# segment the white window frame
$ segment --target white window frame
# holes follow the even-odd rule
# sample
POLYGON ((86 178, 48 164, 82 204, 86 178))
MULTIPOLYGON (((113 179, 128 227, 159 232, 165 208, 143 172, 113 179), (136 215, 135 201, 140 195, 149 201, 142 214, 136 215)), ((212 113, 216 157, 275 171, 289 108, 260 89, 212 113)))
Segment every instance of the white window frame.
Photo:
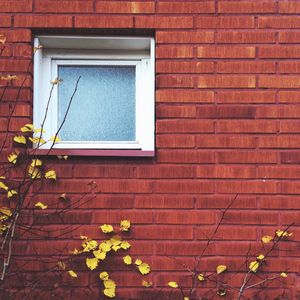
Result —
MULTIPOLYGON (((153 38, 133 37, 90 37, 68 36, 37 36, 34 41, 34 45, 37 49, 34 60, 34 106, 33 123, 35 127, 40 128, 44 117, 47 103, 52 85, 50 81, 58 77, 58 65, 84 65, 88 66, 95 65, 136 66, 136 141, 61 141, 53 146, 51 141, 39 147, 41 149, 48 149, 52 146, 55 149, 106 149, 154 151, 155 129, 154 88, 154 55, 155 46, 153 38)), ((42 137, 47 140, 57 132, 58 126, 58 88, 55 84, 52 94, 48 112, 44 127, 45 132, 42 137)))

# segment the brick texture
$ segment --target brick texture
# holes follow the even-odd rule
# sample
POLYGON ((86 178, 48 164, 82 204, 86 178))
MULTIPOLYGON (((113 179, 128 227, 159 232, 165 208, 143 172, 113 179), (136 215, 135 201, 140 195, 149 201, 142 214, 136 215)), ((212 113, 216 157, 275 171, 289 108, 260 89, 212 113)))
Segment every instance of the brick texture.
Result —
MULTIPOLYGON (((70 160, 57 162, 54 157, 50 159, 51 166, 57 170, 58 181, 54 184, 45 183, 31 191, 24 223, 64 233, 60 238, 31 236, 23 229, 23 236, 19 234, 13 245, 15 253, 26 257, 30 263, 23 266, 22 277, 29 278, 45 274, 45 266, 36 260, 36 248, 46 259, 57 250, 78 247, 80 234, 90 235, 94 238, 105 238, 97 227, 104 223, 118 224, 121 219, 131 219, 133 229, 127 236, 132 245, 131 254, 140 257, 151 264, 154 286, 152 296, 141 290, 140 278, 124 267, 119 256, 115 257, 120 273, 107 266, 118 286, 118 299, 164 299, 183 299, 182 294, 174 292, 174 297, 166 287, 166 282, 177 280, 181 286, 191 287, 185 267, 194 268, 195 257, 207 246, 207 237, 214 232, 223 212, 237 193, 237 198, 225 215, 223 222, 201 261, 201 271, 212 272, 218 264, 227 264, 230 271, 240 269, 250 248, 255 256, 261 251, 260 237, 293 223, 293 242, 283 244, 284 251, 276 252, 264 268, 272 276, 284 270, 288 272, 287 284, 283 285, 278 279, 258 299, 300 299, 299 271, 299 257, 300 161, 300 0, 204 0, 200 1, 138 0, 0 0, 0 39, 6 38, 6 45, 0 44, 0 77, 16 74, 19 78, 10 84, 0 79, 0 142, 5 138, 7 127, 9 138, 23 125, 32 121, 33 109, 32 100, 34 91, 32 74, 33 36, 37 33, 122 36, 154 36, 156 44, 155 50, 156 150, 154 158, 102 157, 78 157, 70 155, 70 160), (32 200, 45 202, 52 209, 57 203, 57 195, 67 193, 72 200, 67 214, 43 217, 43 212, 32 213, 32 200), (88 202, 80 199, 89 189, 92 180, 97 184, 97 191, 88 202)), ((86 299, 89 292, 99 293, 89 272, 80 264, 80 275, 77 282, 69 280, 54 290, 50 282, 42 283, 43 291, 39 296, 45 299, 86 299), (59 297, 55 294, 57 290, 62 291, 59 297)), ((213 299, 217 294, 203 296, 214 283, 208 281, 194 294, 195 298, 213 299)), ((0 157, 0 163, 5 162, 13 146, 11 142, 6 142, 0 157)), ((12 283, 13 291, 28 291, 20 279, 12 283)), ((229 273, 237 289, 243 279, 239 274, 229 273)), ((19 180, 22 175, 18 170, 10 174, 19 180)), ((229 290, 226 299, 236 299, 229 290)), ((256 299, 250 292, 246 299, 256 299)), ((17 259, 11 271, 20 263, 17 259)), ((0 294, 0 299, 12 299, 0 294)))

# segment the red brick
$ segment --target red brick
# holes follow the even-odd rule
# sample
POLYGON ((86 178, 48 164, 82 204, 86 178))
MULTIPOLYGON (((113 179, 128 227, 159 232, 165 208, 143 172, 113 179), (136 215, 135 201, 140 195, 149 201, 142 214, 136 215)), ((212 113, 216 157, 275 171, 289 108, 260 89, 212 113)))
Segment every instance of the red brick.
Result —
POLYGON ((129 28, 133 27, 133 17, 131 16, 104 16, 98 15, 100 16, 92 15, 86 15, 84 16, 76 16, 75 19, 75 27, 78 28, 129 28))
POLYGON ((2 58, 0 66, 0 71, 3 72, 25 72, 29 70, 31 70, 27 68, 31 65, 31 61, 29 60, 25 60, 7 59, 3 60, 2 58))
POLYGON ((242 75, 238 76, 234 75, 221 75, 217 76, 206 76, 198 77, 197 83, 197 87, 200 88, 255 88, 256 86, 256 80, 255 76, 248 76, 242 75))
POLYGON ((299 43, 300 41, 300 32, 290 31, 280 31, 279 34, 278 39, 280 43, 299 43))
POLYGON ((152 208, 150 209, 159 208, 180 208, 178 209, 187 208, 193 208, 194 206, 194 201, 193 196, 181 195, 155 195, 151 194, 153 195, 137 195, 135 198, 135 207, 138 208, 152 208))
MULTIPOLYGON (((155 260, 154 259, 151 268, 153 270, 157 270, 157 271, 161 270, 165 270, 182 271, 182 266, 183 264, 189 267, 189 268, 193 268, 194 264, 194 259, 191 257, 184 257, 176 259, 172 257, 161 256, 157 256, 155 260)), ((163 282, 158 282, 159 285, 163 282)))
POLYGON ((300 107, 297 105, 280 105, 282 106, 276 105, 272 106, 268 105, 269 106, 261 106, 257 107, 256 112, 256 117, 259 118, 299 118, 300 116, 300 107))
POLYGON ((156 31, 156 43, 177 43, 175 44, 182 43, 213 43, 214 41, 214 32, 210 31, 191 31, 193 30, 187 31, 175 31, 171 30, 173 31, 156 31))
POLYGON ((196 198, 195 207, 198 208, 206 208, 210 209, 215 208, 227 208, 231 204, 232 209, 236 208, 249 209, 256 209, 257 205, 256 197, 252 196, 238 195, 238 197, 234 200, 235 196, 236 198, 236 193, 232 195, 205 195, 197 196, 196 198))
MULTIPOLYGON (((282 210, 283 208, 286 209, 298 209, 299 205, 299 196, 290 196, 292 197, 286 196, 276 196, 278 197, 270 196, 262 196, 264 197, 259 197, 259 201, 261 209, 278 209, 282 210)), ((284 174, 288 174, 286 175, 291 176, 292 172, 283 169, 284 174)), ((268 175, 271 174, 269 173, 274 174, 272 170, 271 171, 267 171, 268 175)), ((264 174, 264 171, 262 171, 262 174, 264 174)))
POLYGON ((234 136, 226 135, 202 135, 196 137, 196 144, 197 148, 237 148, 235 149, 244 148, 256 148, 256 138, 252 136, 246 136, 238 135, 234 136))
POLYGON ((255 21, 253 16, 242 16, 244 17, 236 16, 204 16, 199 16, 197 17, 196 18, 196 27, 199 28, 218 28, 222 29, 229 28, 243 28, 247 29, 254 28, 255 24, 255 21))
POLYGON ((188 211, 182 212, 166 211, 162 211, 164 212, 158 211, 156 217, 156 222, 159 224, 200 224, 214 224, 215 222, 215 213, 211 212, 210 213, 203 211, 188 211))
POLYGON ((266 76, 260 76, 258 83, 260 88, 291 88, 295 89, 300 87, 300 81, 299 76, 290 76, 284 75, 278 76, 270 76, 264 75, 266 76))
MULTIPOLYGON (((293 224, 295 226, 299 226, 300 224, 300 218, 298 213, 292 212, 281 212, 281 219, 283 224, 289 225, 293 224)), ((292 269, 294 269, 293 266, 292 269)), ((298 264, 297 265, 298 267, 298 264)))
POLYGON ((268 32, 261 30, 257 31, 223 31, 217 32, 217 36, 216 41, 219 43, 271 43, 275 43, 276 39, 276 37, 275 32, 268 32))
POLYGON ((2 96, 2 101, 7 101, 5 102, 11 101, 15 101, 17 98, 19 102, 23 101, 31 101, 32 97, 32 93, 31 89, 27 88, 24 87, 20 92, 19 89, 18 89, 14 87, 9 87, 4 90, 3 88, 0 88, 0 94, 4 96, 2 96))
POLYGON ((157 5, 157 12, 160 13, 165 13, 169 14, 178 13, 186 13, 190 14, 201 13, 214 13, 215 11, 215 5, 213 1, 202 1, 200 2, 158 2, 157 5))
POLYGON ((280 91, 279 94, 279 102, 282 103, 299 103, 300 101, 300 92, 296 91, 280 91))
POLYGON ((256 174, 256 170, 255 167, 241 166, 223 166, 219 165, 221 166, 198 166, 197 169, 197 177, 202 178, 255 178, 256 174))
POLYGON ((258 177, 268 179, 268 178, 283 179, 281 178, 288 179, 300 179, 300 167, 296 167, 276 166, 259 166, 258 169, 258 177))
POLYGON ((177 106, 171 105, 158 105, 156 109, 156 114, 157 118, 184 118, 191 117, 195 118, 196 116, 196 107, 191 105, 175 105, 177 106))
POLYGON ((267 16, 263 16, 258 18, 258 28, 283 28, 281 29, 288 28, 292 28, 290 29, 296 28, 300 28, 300 17, 298 16, 271 16, 265 17, 267 16))
POLYGON ((1 29, 0 32, 0 34, 4 35, 6 38, 8 43, 9 42, 30 42, 32 41, 32 37, 31 30, 25 29, 15 29, 11 30, 7 29, 1 29))
POLYGON ((191 226, 186 227, 180 226, 168 226, 157 225, 153 226, 146 226, 148 227, 140 226, 135 226, 134 231, 135 238, 139 239, 156 240, 162 239, 165 240, 189 240, 193 239, 193 231, 191 226))
POLYGON ((238 225, 236 226, 221 226, 215 235, 214 232, 214 228, 207 227, 201 226, 201 228, 196 228, 195 231, 195 238, 199 240, 207 240, 207 237, 213 236, 214 234, 214 240, 230 240, 230 241, 234 240, 238 241, 239 240, 245 240, 247 241, 252 240, 256 240, 256 227, 249 226, 245 226, 241 227, 238 225))
POLYGON ((0 3, 0 12, 31 12, 32 10, 32 0, 13 0, 9 1, 1 0, 0 3))
POLYGON ((31 115, 31 107, 29 104, 19 103, 15 106, 13 106, 9 104, 0 102, 0 115, 3 116, 10 116, 13 111, 13 116, 28 117, 32 116, 31 115))
POLYGON ((218 152, 217 154, 218 162, 221 163, 242 163, 246 164, 248 163, 252 164, 261 163, 276 163, 277 161, 277 156, 275 152, 265 151, 243 151, 235 152, 234 154, 230 151, 224 151, 222 152, 218 152))
MULTIPOLYGON (((279 182, 278 185, 278 193, 283 194, 300 194, 300 181, 296 181, 294 182, 279 182)), ((292 224, 292 221, 291 222, 292 224)))
POLYGON ((280 124, 280 132, 285 133, 299 133, 300 131, 300 121, 296 121, 296 120, 294 121, 281 121, 280 124))
POLYGON ((286 136, 266 137, 260 137, 258 142, 258 146, 261 148, 275 148, 273 149, 280 148, 284 148, 289 149, 296 148, 300 148, 300 137, 291 135, 292 136, 286 136))
POLYGON ((197 57, 200 58, 254 58, 255 56, 255 47, 233 46, 202 46, 197 48, 197 57))
POLYGON ((164 135, 157 135, 156 138, 156 146, 160 148, 194 148, 195 144, 194 139, 194 137, 189 134, 183 135, 184 134, 177 135, 171 134, 173 135, 166 134, 162 134, 164 135))
MULTIPOLYGON (((33 51, 33 47, 30 46, 32 45, 24 44, 16 44, 18 45, 14 45, 12 51, 12 56, 20 58, 32 58, 33 51)), ((32 69, 28 69, 29 71, 32 69)), ((28 67, 30 67, 29 64, 28 67)))
POLYGON ((87 0, 83 1, 57 0, 50 0, 35 0, 34 10, 35 12, 52 13, 57 13, 61 12, 72 13, 72 12, 77 13, 85 13, 92 12, 93 10, 93 5, 92 1, 87 0))
POLYGON ((275 92, 269 91, 259 91, 255 90, 257 91, 234 91, 218 92, 216 98, 217 103, 275 103, 275 92))
POLYGON ((80 178, 95 178, 99 177, 116 178, 133 178, 134 176, 134 167, 131 165, 121 165, 119 164, 116 168, 115 166, 101 165, 83 165, 79 164, 74 167, 74 176, 80 178))
MULTIPOLYGON (((277 194, 277 183, 274 181, 252 180, 242 180, 240 181, 234 180, 230 181, 216 181, 216 192, 221 193, 228 193, 251 194, 255 193, 262 194, 277 194)), ((257 224, 261 223, 255 218, 255 214, 259 215, 259 212, 254 212, 253 215, 247 215, 248 217, 244 219, 238 219, 240 223, 238 224, 246 224, 247 222, 246 220, 251 218, 253 224, 257 224)), ((243 213, 239 212, 230 212, 230 210, 226 216, 226 220, 230 220, 232 215, 239 215, 243 213)), ((278 214, 274 212, 272 220, 275 224, 277 221, 278 214)), ((263 223, 268 223, 266 215, 266 220, 263 220, 263 223)), ((230 221, 228 223, 235 224, 230 221)), ((239 223, 234 223, 237 224, 239 223)))
POLYGON ((3 27, 10 27, 11 25, 11 16, 7 15, 1 15, 0 22, 0 26, 3 27))
POLYGON ((280 155, 280 162, 283 163, 291 164, 300 163, 300 151, 294 152, 288 151, 286 152, 281 152, 280 155))
POLYGON ((214 63, 212 62, 199 62, 175 61, 157 61, 156 64, 156 72, 159 73, 184 73, 188 74, 195 73, 213 73, 214 71, 214 63))
POLYGON ((277 10, 277 5, 275 0, 265 0, 260 2, 252 1, 219 1, 218 4, 218 12, 221 13, 239 13, 243 14, 248 13, 248 14, 259 13, 275 13, 277 10))
POLYGON ((193 47, 189 46, 160 46, 156 48, 156 57, 159 58, 193 58, 193 47))
POLYGON ((300 73, 300 62, 296 61, 285 61, 283 62, 279 62, 278 66, 279 72, 285 74, 296 73, 300 73))
POLYGON ((95 5, 96 12, 101 13, 115 13, 120 14, 122 13, 137 14, 154 13, 155 9, 155 5, 154 2, 147 1, 143 2, 125 1, 96 1, 96 7, 95 5))
POLYGON ((172 87, 186 87, 191 88, 189 87, 194 87, 194 79, 192 76, 188 75, 160 75, 156 77, 157 86, 158 88, 167 87, 167 88, 172 87))
POLYGON ((244 106, 214 106, 208 105, 210 106, 202 106, 197 108, 197 117, 202 118, 224 119, 231 118, 248 118, 253 119, 255 116, 256 107, 244 106))
POLYGON ((276 64, 275 62, 253 61, 221 61, 217 63, 217 72, 220 73, 230 73, 228 74, 237 73, 260 73, 258 74, 265 73, 275 73, 276 69, 276 64))
POLYGON ((174 90, 175 89, 165 89, 163 90, 157 90, 156 93, 156 101, 159 102, 170 102, 191 103, 213 103, 214 101, 214 93, 211 91, 202 91, 187 89, 182 90, 178 89, 174 90))
POLYGON ((179 163, 214 163, 214 154, 211 152, 195 150, 191 150, 179 149, 177 150, 158 150, 157 153, 157 160, 158 162, 179 163))
POLYGON ((30 27, 47 28, 47 27, 51 28, 72 27, 72 18, 71 16, 51 15, 18 15, 14 16, 14 26, 17 27, 30 27))
POLYGON ((157 125, 157 129, 156 127, 158 133, 184 133, 186 132, 191 133, 212 132, 214 131, 214 125, 212 121, 192 120, 181 120, 180 122, 177 120, 160 120, 156 122, 157 125))
POLYGON ((193 18, 188 16, 186 17, 182 17, 172 16, 168 17, 162 16, 139 16, 135 17, 135 27, 138 28, 166 28, 164 29, 173 28, 192 28, 193 26, 193 18))
POLYGON ((258 56, 261 58, 299 58, 300 56, 300 47, 296 46, 261 46, 259 47, 258 56))
POLYGON ((137 177, 140 178, 159 178, 157 179, 164 178, 191 178, 195 177, 195 168, 191 166, 181 166, 165 165, 163 166, 142 166, 137 168, 137 177))
MULTIPOLYGON (((192 194, 197 193, 195 194, 202 193, 213 193, 214 189, 214 183, 209 181, 192 180, 188 180, 184 179, 184 180, 177 181, 179 180, 161 180, 153 182, 153 191, 156 193, 166 193, 170 194, 174 193, 179 194, 192 194)), ((174 212, 170 215, 170 219, 174 217, 175 212, 174 212)), ((159 219, 157 219, 157 222, 159 222, 159 219)))
POLYGON ((295 14, 300 13, 300 3, 296 1, 280 1, 279 4, 279 13, 295 14))
POLYGON ((228 133, 263 133, 273 133, 277 130, 275 121, 244 120, 242 121, 239 120, 225 121, 222 120, 217 122, 217 132, 228 133))

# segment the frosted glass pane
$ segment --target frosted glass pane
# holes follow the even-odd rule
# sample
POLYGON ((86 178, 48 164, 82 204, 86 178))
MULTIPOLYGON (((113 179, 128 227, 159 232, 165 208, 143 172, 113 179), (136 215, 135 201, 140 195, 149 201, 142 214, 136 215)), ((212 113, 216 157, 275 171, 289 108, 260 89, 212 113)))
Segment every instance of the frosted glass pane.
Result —
POLYGON ((77 80, 81 75, 81 79, 66 120, 59 134, 62 141, 135 141, 136 137, 135 130, 135 66, 58 66, 58 77, 64 80, 58 86, 58 126, 62 123, 65 113, 77 80))

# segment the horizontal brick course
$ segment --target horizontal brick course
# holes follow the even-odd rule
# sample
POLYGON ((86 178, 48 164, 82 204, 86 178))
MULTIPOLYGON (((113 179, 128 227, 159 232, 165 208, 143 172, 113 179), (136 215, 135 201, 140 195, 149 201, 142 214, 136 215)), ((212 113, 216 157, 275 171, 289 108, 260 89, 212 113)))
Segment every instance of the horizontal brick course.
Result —
POLYGON ((150 13, 154 13, 155 9, 155 5, 153 1, 140 2, 134 1, 96 1, 96 4, 95 9, 97 13, 115 13, 120 14, 124 13, 129 14, 139 14, 150 13))

